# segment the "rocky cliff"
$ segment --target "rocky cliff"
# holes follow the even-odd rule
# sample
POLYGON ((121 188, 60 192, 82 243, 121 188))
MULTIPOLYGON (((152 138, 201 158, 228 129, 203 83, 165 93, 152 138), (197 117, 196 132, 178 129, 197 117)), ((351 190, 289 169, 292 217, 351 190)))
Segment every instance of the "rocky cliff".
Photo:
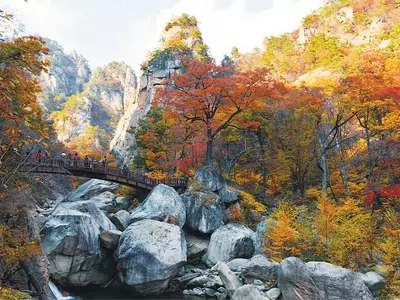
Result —
POLYGON ((58 140, 71 145, 87 140, 92 140, 97 150, 107 150, 108 143, 113 135, 118 122, 125 111, 135 99, 137 83, 137 78, 132 68, 122 62, 112 62, 101 68, 96 69, 92 72, 86 59, 75 52, 67 55, 57 42, 50 40, 46 40, 49 51, 48 59, 52 62, 48 73, 44 73, 38 78, 43 90, 38 98, 45 111, 45 115, 53 120, 58 140))
POLYGON ((61 104, 67 100, 67 98, 74 94, 78 94, 82 92, 85 84, 89 79, 91 75, 91 70, 87 61, 82 55, 78 55, 75 51, 70 54, 65 53, 61 45, 54 40, 46 39, 46 45, 49 49, 49 53, 46 58, 51 62, 48 73, 42 73, 38 79, 43 90, 43 91, 38 97, 39 101, 44 108, 46 113, 50 113, 61 108, 61 104))
POLYGON ((135 142, 134 135, 130 133, 130 129, 135 127, 140 119, 144 117, 151 107, 152 102, 154 98, 156 89, 163 87, 165 80, 169 78, 171 73, 180 71, 182 67, 181 60, 181 56, 195 56, 205 60, 208 56, 208 48, 203 42, 202 36, 197 24, 197 20, 193 17, 184 14, 180 16, 172 19, 165 27, 160 40, 160 46, 148 55, 147 60, 141 65, 142 73, 140 77, 137 95, 134 101, 130 102, 124 114, 119 123, 112 141, 110 147, 116 157, 126 162, 131 160, 134 153, 132 147, 135 142))

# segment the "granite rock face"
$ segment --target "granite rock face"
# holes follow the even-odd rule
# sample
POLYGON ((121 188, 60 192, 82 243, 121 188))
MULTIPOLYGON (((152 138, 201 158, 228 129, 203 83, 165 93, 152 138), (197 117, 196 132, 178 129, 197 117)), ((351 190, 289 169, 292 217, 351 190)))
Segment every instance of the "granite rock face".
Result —
POLYGON ((141 119, 143 119, 152 107, 155 95, 157 90, 165 88, 165 81, 169 79, 173 73, 178 73, 183 72, 182 57, 204 55, 202 48, 203 42, 199 29, 197 25, 197 21, 186 24, 178 21, 171 20, 170 24, 165 27, 160 39, 161 43, 157 49, 142 65, 142 73, 140 77, 136 95, 129 103, 126 109, 118 124, 114 137, 110 144, 110 148, 116 157, 121 161, 128 162, 135 152, 131 147, 136 143, 134 135, 129 132, 130 127, 136 127, 141 119), (177 39, 187 46, 187 49, 175 49, 168 46, 177 39))

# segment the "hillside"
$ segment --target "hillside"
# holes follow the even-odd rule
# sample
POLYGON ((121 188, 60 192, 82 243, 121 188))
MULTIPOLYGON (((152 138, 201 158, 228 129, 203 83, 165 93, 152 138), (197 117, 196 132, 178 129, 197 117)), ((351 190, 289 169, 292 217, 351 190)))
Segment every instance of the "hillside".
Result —
POLYGON ((277 36, 266 37, 264 41, 264 48, 260 51, 249 54, 232 53, 243 69, 254 66, 267 66, 289 83, 295 82, 313 85, 316 78, 335 77, 345 74, 349 65, 362 53, 369 51, 375 51, 392 55, 400 50, 400 5, 395 1, 388 0, 376 1, 365 0, 355 1, 338 0, 328 2, 318 10, 304 18, 301 27, 293 32, 277 36), (249 65, 249 61, 254 62, 249 65))

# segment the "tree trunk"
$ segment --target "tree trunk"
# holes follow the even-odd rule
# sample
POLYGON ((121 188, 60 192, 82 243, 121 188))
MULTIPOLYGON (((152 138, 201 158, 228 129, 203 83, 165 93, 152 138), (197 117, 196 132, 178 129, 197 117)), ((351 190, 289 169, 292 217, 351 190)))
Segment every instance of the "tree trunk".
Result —
POLYGON ((260 146, 260 153, 261 157, 260 162, 262 170, 262 184, 264 191, 264 193, 267 187, 267 177, 266 158, 266 148, 264 143, 264 139, 261 132, 259 131, 257 134, 258 141, 260 146))
POLYGON ((369 131, 368 124, 366 124, 365 129, 366 138, 367 148, 367 153, 368 157, 367 159, 368 177, 368 181, 373 181, 374 175, 372 158, 371 141, 370 133, 369 131))
POLYGON ((323 195, 327 195, 328 179, 328 169, 327 156, 326 149, 324 141, 324 139, 319 135, 318 139, 320 146, 321 165, 322 173, 322 191, 323 195))
POLYGON ((207 128, 207 142, 206 159, 206 165, 208 166, 212 166, 212 154, 213 140, 211 128, 207 128))
POLYGON ((336 148, 339 155, 340 166, 341 176, 344 186, 345 185, 347 197, 350 197, 350 189, 348 181, 348 166, 345 161, 343 157, 344 153, 343 154, 342 141, 342 131, 340 126, 338 129, 338 133, 336 138, 337 140, 337 144, 336 148))

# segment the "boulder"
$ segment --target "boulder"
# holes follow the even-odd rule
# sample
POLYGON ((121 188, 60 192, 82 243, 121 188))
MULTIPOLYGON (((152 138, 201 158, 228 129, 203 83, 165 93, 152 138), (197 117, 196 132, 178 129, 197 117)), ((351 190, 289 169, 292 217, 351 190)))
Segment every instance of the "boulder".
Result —
POLYGON ((217 191, 223 188, 227 185, 226 180, 218 172, 215 168, 208 166, 203 166, 196 170, 194 177, 194 182, 198 185, 205 187, 207 190, 212 191, 217 191))
POLYGON ((132 212, 131 211, 130 220, 131 223, 139 221, 145 219, 155 219, 158 217, 168 214, 168 213, 175 217, 177 221, 176 223, 181 227, 185 224, 186 218, 186 208, 181 198, 174 188, 163 184, 159 184, 154 188, 141 205, 132 212))
POLYGON ((102 230, 100 225, 96 221, 89 213, 84 213, 73 210, 64 210, 56 212, 50 216, 41 231, 43 249, 49 261, 49 272, 54 281, 62 285, 81 286, 86 286, 92 284, 106 284, 115 274, 115 266, 112 258, 102 251, 100 247, 99 236, 102 230))
POLYGON ((303 262, 299 259, 295 257, 289 257, 280 262, 278 272, 278 286, 282 292, 283 300, 323 300, 325 299, 323 295, 319 290, 316 284, 311 276, 311 272, 303 262))
POLYGON ((258 223, 258 224, 256 228, 255 241, 255 254, 259 254, 263 253, 264 238, 265 238, 267 230, 267 221, 266 219, 258 223))
POLYGON ((205 236, 195 235, 190 233, 186 233, 187 251, 187 257, 188 263, 191 263, 199 261, 206 252, 209 244, 209 237, 205 236))
POLYGON ((364 274, 359 273, 360 276, 365 285, 366 285, 371 292, 374 297, 380 296, 379 295, 381 291, 384 287, 385 285, 385 281, 384 277, 375 272, 368 272, 364 274))
POLYGON ((74 191, 68 194, 66 201, 74 201, 87 200, 102 193, 106 191, 112 192, 116 190, 119 186, 119 184, 107 181, 96 179, 91 179, 80 186, 74 191))
POLYGON ((278 288, 273 288, 271 289, 266 292, 266 296, 271 300, 275 300, 279 298, 281 294, 281 290, 278 288))
POLYGON ((70 210, 74 210, 86 213, 93 217, 100 227, 100 230, 115 230, 116 228, 115 226, 97 206, 93 202, 89 201, 78 201, 74 202, 63 202, 56 206, 53 214, 57 214, 57 213, 70 210))
POLYGON ((229 268, 225 263, 221 263, 218 268, 218 272, 219 276, 230 296, 231 297, 237 289, 243 285, 242 283, 236 276, 229 268))
POLYGON ((249 259, 239 258, 235 259, 234 259, 228 262, 227 264, 230 269, 235 272, 237 271, 241 271, 241 268, 246 265, 249 261, 249 259))
POLYGON ((334 300, 338 299, 345 300, 373 300, 374 298, 371 293, 358 274, 347 269, 339 267, 329 263, 323 262, 308 262, 306 265, 314 282, 321 292, 323 299, 330 300, 334 300))
POLYGON ((123 231, 129 226, 130 219, 130 215, 128 211, 124 210, 120 210, 114 214, 110 214, 109 217, 109 218, 116 227, 118 230, 123 231))
POLYGON ((199 191, 195 192, 187 192, 182 195, 182 199, 186 207, 186 225, 193 230, 198 231, 204 233, 210 233, 212 232, 224 224, 227 220, 227 216, 224 203, 222 203, 217 195, 209 191, 199 191))
POLYGON ((118 254, 118 267, 120 280, 128 287, 143 294, 161 294, 167 289, 169 282, 179 271, 186 261, 187 255, 187 247, 183 232, 178 226, 154 220, 143 220, 131 224, 122 234, 119 243, 118 254))
POLYGON ((118 247, 119 240, 122 233, 121 231, 117 230, 105 230, 101 232, 100 236, 101 246, 102 244, 105 248, 114 250, 115 249, 118 247))
POLYGON ((278 273, 279 263, 272 262, 268 261, 264 255, 256 255, 249 260, 248 263, 241 268, 242 276, 246 283, 253 283, 255 279, 263 281, 269 281, 278 279, 278 273))
POLYGON ((237 191, 233 189, 228 187, 225 187, 218 191, 218 194, 222 202, 223 202, 227 205, 234 203, 242 199, 242 198, 241 194, 237 191))
MULTIPOLYGON (((267 300, 269 299, 261 294, 261 293, 255 286, 247 284, 237 289, 235 293, 233 295, 231 299, 234 300, 267 300)), ((297 299, 298 298, 293 298, 291 300, 297 299)))
POLYGON ((254 245, 253 241, 255 233, 246 226, 238 224, 227 224, 217 229, 211 236, 210 243, 205 256, 205 262, 209 267, 219 262, 228 262, 236 258, 251 258, 254 252, 254 245))

